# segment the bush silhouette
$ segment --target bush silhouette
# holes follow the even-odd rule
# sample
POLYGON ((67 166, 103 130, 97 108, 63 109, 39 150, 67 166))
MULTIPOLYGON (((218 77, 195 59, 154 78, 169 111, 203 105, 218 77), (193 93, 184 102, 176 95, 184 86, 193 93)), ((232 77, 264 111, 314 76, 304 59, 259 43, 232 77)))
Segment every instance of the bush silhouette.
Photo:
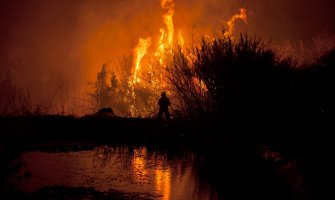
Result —
POLYGON ((285 116, 290 117, 305 116, 326 111, 333 112, 333 105, 332 91, 334 91, 334 67, 335 49, 322 56, 313 66, 297 66, 293 58, 280 59, 276 51, 272 49, 270 45, 259 39, 245 35, 240 35, 240 39, 234 40, 228 37, 218 36, 213 41, 202 40, 201 45, 193 50, 193 59, 191 63, 187 56, 180 50, 175 52, 173 65, 169 71, 171 84, 176 94, 181 113, 190 117, 212 117, 221 119, 254 120, 263 120, 271 118, 279 119, 285 116), (206 91, 202 91, 199 82, 204 83, 206 91))

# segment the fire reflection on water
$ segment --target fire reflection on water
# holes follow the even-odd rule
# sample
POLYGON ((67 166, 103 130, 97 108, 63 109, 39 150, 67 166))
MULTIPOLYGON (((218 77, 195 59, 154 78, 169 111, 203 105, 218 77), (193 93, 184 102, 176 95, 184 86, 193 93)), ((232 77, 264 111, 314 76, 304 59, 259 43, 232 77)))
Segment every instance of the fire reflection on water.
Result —
POLYGON ((148 183, 148 170, 146 166, 146 162, 145 158, 147 153, 146 148, 142 148, 138 149, 135 149, 134 152, 132 165, 132 172, 133 176, 136 181, 143 181, 144 183, 148 183))
POLYGON ((111 189, 119 190, 125 192, 134 192, 150 194, 155 199, 169 200, 170 199, 198 199, 193 195, 196 191, 195 182, 195 178, 192 174, 192 156, 188 156, 181 158, 168 158, 166 153, 148 151, 146 147, 133 148, 123 147, 99 147, 94 150, 90 151, 59 153, 31 152, 24 153, 21 159, 25 164, 20 170, 19 175, 28 172, 32 174, 31 178, 19 180, 17 184, 18 189, 24 191, 33 192, 46 186, 61 185, 72 187, 84 186, 87 187, 92 187, 99 191, 107 191, 111 189))
POLYGON ((133 165, 133 170, 132 172, 136 181, 143 181, 144 183, 148 183, 150 178, 149 174, 153 175, 153 180, 155 187, 156 191, 157 191, 163 195, 163 200, 169 200, 170 198, 171 182, 171 171, 170 169, 165 167, 164 164, 164 160, 162 159, 158 159, 156 160, 154 165, 154 169, 149 169, 148 163, 147 160, 147 149, 145 148, 139 148, 141 149, 136 149, 134 150, 133 165))
POLYGON ((163 195, 163 200, 167 200, 170 199, 170 189, 171 185, 170 178, 170 170, 162 171, 164 170, 155 170, 156 183, 155 181, 155 183, 157 191, 162 191, 163 195))

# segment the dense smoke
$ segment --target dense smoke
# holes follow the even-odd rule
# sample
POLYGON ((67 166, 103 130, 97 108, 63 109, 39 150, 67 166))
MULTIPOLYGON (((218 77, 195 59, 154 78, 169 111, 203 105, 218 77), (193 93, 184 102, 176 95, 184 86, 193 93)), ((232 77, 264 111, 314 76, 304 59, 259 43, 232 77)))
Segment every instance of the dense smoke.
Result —
MULTIPOLYGON (((85 102, 88 84, 94 81, 97 73, 104 63, 120 77, 120 69, 115 69, 115 64, 120 57, 131 55, 140 38, 152 37, 155 42, 159 36, 159 29, 164 26, 162 16, 165 11, 161 9, 159 0, 70 0, 0 0, 0 81, 4 82, 7 76, 11 76, 12 83, 23 88, 31 93, 33 104, 38 105, 45 105, 53 107, 53 112, 82 113, 87 112, 85 105, 78 107, 79 102, 85 102)), ((322 51, 332 43, 335 32, 335 14, 332 10, 335 6, 332 0, 295 1, 289 0, 278 1, 274 0, 207 0, 176 0, 174 17, 175 31, 183 34, 187 43, 206 34, 220 33, 221 29, 226 27, 226 21, 242 7, 247 9, 248 19, 248 25, 237 21, 235 34, 239 32, 248 32, 248 34, 271 40, 280 46, 290 50, 292 55, 298 46, 300 51, 317 46, 318 51, 322 51)), ((124 66, 124 70, 129 71, 132 66, 124 66)), ((1 92, 0 97, 5 97, 7 93, 1 92)), ((305 52, 296 55, 305 56, 305 52)))

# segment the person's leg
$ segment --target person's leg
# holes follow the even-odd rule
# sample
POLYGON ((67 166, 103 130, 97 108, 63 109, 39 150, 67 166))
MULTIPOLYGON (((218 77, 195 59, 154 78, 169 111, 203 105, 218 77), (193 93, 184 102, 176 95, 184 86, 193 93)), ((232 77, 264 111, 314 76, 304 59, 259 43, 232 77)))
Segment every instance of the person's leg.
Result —
POLYGON ((166 110, 165 113, 166 119, 170 119, 170 114, 168 110, 166 110))
POLYGON ((161 110, 159 110, 158 114, 158 118, 161 119, 162 119, 163 111, 161 110))

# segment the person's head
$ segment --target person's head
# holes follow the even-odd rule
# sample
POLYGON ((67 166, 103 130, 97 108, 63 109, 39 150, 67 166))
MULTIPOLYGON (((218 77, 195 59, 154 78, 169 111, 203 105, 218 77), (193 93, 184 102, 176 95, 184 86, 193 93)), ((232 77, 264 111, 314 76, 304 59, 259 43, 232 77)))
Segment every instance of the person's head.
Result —
POLYGON ((161 95, 161 97, 165 98, 166 97, 166 93, 164 92, 162 92, 161 95))

